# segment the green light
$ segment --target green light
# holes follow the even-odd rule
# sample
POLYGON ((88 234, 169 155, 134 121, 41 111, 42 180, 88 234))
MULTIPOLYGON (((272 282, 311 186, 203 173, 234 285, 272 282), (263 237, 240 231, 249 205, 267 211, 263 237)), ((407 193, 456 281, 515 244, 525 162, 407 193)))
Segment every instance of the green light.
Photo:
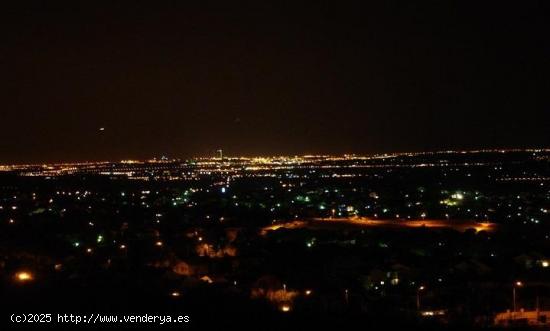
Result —
POLYGON ((98 235, 97 239, 97 243, 101 243, 103 240, 103 236, 102 235, 98 235))
POLYGON ((449 206, 454 206, 458 205, 458 202, 454 200, 449 199, 445 199, 445 200, 440 201, 440 205, 441 204, 449 206))

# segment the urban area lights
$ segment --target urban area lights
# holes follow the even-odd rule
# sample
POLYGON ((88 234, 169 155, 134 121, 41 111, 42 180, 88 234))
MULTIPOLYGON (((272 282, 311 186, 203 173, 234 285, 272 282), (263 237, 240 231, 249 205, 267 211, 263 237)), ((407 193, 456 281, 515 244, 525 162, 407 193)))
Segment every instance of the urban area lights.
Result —
POLYGON ((69 7, 54 1, 9 1, 1 10, 3 24, 0 45, 2 84, 0 168, 0 296, 6 307, 0 319, 0 331, 21 327, 54 326, 133 329, 267 330, 321 329, 507 331, 522 329, 550 330, 550 135, 549 42, 549 1, 331 1, 280 1, 72 1, 69 7))
POLYGON ((496 287, 512 290, 499 304, 510 308, 504 318, 517 319, 535 298, 524 288, 548 272, 550 257, 543 248, 550 238, 546 230, 550 198, 544 188, 550 176, 542 171, 550 154, 523 152, 490 153, 485 159, 474 153, 410 154, 375 157, 345 156, 341 157, 317 156, 260 158, 203 158, 190 162, 174 160, 25 167, 12 168, 7 175, 37 183, 28 191, 28 186, 4 187, 0 199, 0 225, 30 247, 43 243, 28 234, 34 231, 49 233, 61 254, 44 259, 37 255, 31 261, 14 252, 12 259, 30 268, 12 273, 11 283, 49 284, 51 277, 85 279, 96 270, 140 288, 144 276, 170 305, 185 303, 204 289, 262 301, 282 314, 292 315, 326 301, 343 311, 358 311, 390 293, 399 298, 396 310, 405 311, 419 319, 445 319, 456 313, 456 307, 439 299, 452 297, 460 302, 464 284, 456 283, 457 275, 471 279, 474 289, 480 273, 496 287), (522 234, 532 230, 530 241, 539 248, 502 247, 501 232, 511 224, 522 234), (332 286, 311 279, 311 261, 323 261, 328 266, 315 272, 332 286), (437 270, 413 262, 426 257, 440 266, 437 270), (502 270, 513 272, 519 279, 502 281, 502 270), (536 185, 538 191, 530 192, 525 187, 536 185), (127 270, 148 270, 142 273, 128 273, 127 270), (37 277, 32 273, 37 270, 46 270, 37 277), (520 189, 511 185, 522 182, 520 189), (77 181, 82 176, 90 181, 77 181))

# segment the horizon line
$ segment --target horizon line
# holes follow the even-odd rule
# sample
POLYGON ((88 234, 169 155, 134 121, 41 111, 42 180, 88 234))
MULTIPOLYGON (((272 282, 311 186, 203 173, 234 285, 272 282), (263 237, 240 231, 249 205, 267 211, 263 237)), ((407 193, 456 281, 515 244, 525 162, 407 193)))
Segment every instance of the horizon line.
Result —
POLYGON ((295 158, 319 158, 323 157, 328 158, 332 157, 337 158, 376 158, 385 157, 408 156, 439 154, 445 154, 458 153, 469 154, 493 152, 499 152, 503 153, 510 152, 550 152, 550 148, 546 147, 544 148, 502 148, 480 149, 448 150, 440 150, 416 152, 412 151, 390 152, 366 154, 349 153, 337 154, 302 154, 284 155, 284 154, 264 156, 256 155, 241 155, 225 156, 221 158, 217 156, 196 156, 188 158, 169 158, 162 156, 159 158, 155 157, 147 159, 132 159, 84 161, 61 161, 34 163, 24 163, 0 164, 0 170, 6 170, 1 168, 18 167, 30 167, 51 166, 74 165, 99 164, 112 163, 123 163, 172 162, 187 162, 195 160, 206 160, 257 159, 295 158))

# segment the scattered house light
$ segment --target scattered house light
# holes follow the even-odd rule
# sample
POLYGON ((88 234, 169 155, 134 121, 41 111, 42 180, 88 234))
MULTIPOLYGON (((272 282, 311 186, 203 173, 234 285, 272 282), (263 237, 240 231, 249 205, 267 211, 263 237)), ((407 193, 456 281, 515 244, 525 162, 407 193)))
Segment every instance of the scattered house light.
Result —
POLYGON ((282 312, 290 312, 291 310, 291 306, 287 304, 283 304, 285 305, 282 305, 280 309, 281 309, 282 312))
POLYGON ((445 310, 426 310, 428 311, 423 311, 421 312, 421 316, 425 317, 440 316, 446 315, 445 314, 445 310))

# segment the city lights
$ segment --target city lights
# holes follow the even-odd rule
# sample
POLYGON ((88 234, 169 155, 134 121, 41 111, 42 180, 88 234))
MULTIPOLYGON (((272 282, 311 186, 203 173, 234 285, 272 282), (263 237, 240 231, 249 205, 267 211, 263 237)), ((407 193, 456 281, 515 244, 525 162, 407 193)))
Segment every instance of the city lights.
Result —
POLYGON ((0 331, 20 327, 60 326, 92 328, 208 330, 424 330, 489 331, 550 330, 550 1, 80 1, 6 1, 1 9, 0 78, 0 296, 3 306, 0 331))
MULTIPOLYGON (((453 302, 468 306, 462 299, 463 285, 456 283, 457 278, 471 280, 472 296, 482 302, 480 282, 489 282, 492 288, 505 288, 508 295, 494 297, 501 307, 510 307, 509 319, 519 318, 529 301, 537 302, 529 286, 542 282, 549 264, 544 247, 550 237, 547 227, 548 191, 528 192, 523 185, 508 187, 509 183, 531 183, 538 186, 544 176, 527 175, 531 170, 516 152, 497 153, 514 161, 488 162, 471 153, 443 153, 395 154, 390 157, 328 156, 253 158, 200 158, 191 162, 167 160, 53 165, 41 167, 18 167, 17 176, 38 181, 29 194, 25 185, 5 188, 0 216, 14 238, 30 247, 41 243, 39 233, 57 246, 53 252, 29 250, 20 255, 17 250, 8 257, 14 264, 32 265, 32 270, 48 270, 39 280, 50 285, 56 279, 75 282, 99 275, 127 282, 138 292, 144 282, 173 305, 179 302, 183 292, 172 288, 190 289, 189 304, 198 296, 216 295, 211 298, 239 295, 244 300, 260 299, 282 313, 312 310, 318 312, 318 302, 324 302, 341 310, 348 309, 366 314, 361 302, 370 305, 389 295, 396 298, 395 309, 437 322, 458 314, 453 302), (515 245, 513 251, 508 249, 503 232, 521 242, 528 240, 534 248, 515 245), (502 271, 514 273, 519 279, 502 281, 502 271), (314 274, 331 281, 331 286, 311 278, 314 274), (89 176, 98 182, 78 181, 79 176, 89 176), (475 158, 476 162, 461 162, 460 158, 475 158), (469 173, 477 179, 466 183, 469 173), (455 160, 451 162, 438 162, 439 158, 455 160), (478 179, 489 171, 492 177, 478 179), (415 263, 424 258, 429 264, 415 263), (405 176, 415 180, 402 181, 405 176), (49 185, 41 188, 42 180, 49 185), (103 181, 110 183, 101 189, 103 181)), ((13 274, 13 283, 33 282, 35 276, 26 269, 13 274)), ((116 293, 118 284, 108 284, 112 293, 116 293)))

